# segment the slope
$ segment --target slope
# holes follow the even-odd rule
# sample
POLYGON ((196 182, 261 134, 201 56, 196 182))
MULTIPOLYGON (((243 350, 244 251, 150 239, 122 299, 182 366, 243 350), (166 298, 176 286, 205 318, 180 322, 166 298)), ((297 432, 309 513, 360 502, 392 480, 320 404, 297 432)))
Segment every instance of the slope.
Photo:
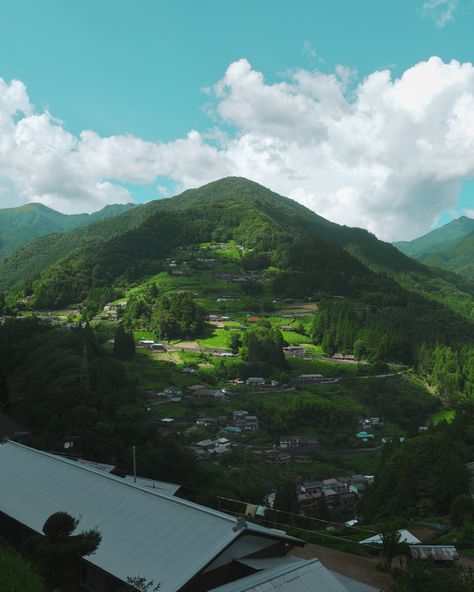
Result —
POLYGON ((90 294, 91 289, 120 288, 162 269, 163 259, 179 247, 200 242, 234 240, 260 256, 261 261, 282 271, 278 279, 280 291, 298 290, 308 296, 317 292, 352 295, 364 292, 383 293, 389 301, 397 292, 394 285, 436 300, 468 317, 472 311, 472 286, 462 282, 457 276, 431 270, 403 254, 392 245, 382 242, 365 230, 340 226, 325 219, 290 199, 274 193, 258 184, 242 178, 229 177, 186 192, 174 198, 152 202, 135 208, 121 215, 65 234, 48 236, 29 244, 0 266, 0 289, 7 290, 22 282, 35 280, 34 289, 39 306, 52 307, 83 300, 90 294))
POLYGON ((91 214, 66 215, 38 203, 31 203, 20 207, 0 209, 0 260, 7 256, 22 246, 33 240, 45 235, 62 232, 85 226, 96 221, 103 220, 117 215, 131 208, 132 204, 107 206, 98 212, 91 214))
POLYGON ((393 243, 400 251, 409 256, 424 262, 428 260, 433 254, 442 254, 445 250, 453 247, 464 240, 468 236, 474 232, 474 219, 463 216, 439 228, 437 228, 422 236, 411 241, 402 241, 393 243))

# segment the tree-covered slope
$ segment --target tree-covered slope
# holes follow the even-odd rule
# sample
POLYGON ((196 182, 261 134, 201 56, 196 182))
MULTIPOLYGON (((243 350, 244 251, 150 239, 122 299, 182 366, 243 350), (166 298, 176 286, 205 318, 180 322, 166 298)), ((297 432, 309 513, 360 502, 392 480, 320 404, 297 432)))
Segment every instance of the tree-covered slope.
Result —
POLYGON ((428 266, 443 269, 458 274, 471 282, 474 281, 474 219, 463 216, 412 241, 393 243, 400 251, 428 266))
POLYGON ((135 208, 119 216, 67 233, 47 236, 29 244, 0 266, 0 290, 8 290, 22 282, 34 280, 34 293, 39 306, 53 307, 83 300, 95 289, 121 287, 160 270, 164 259, 177 248, 198 242, 235 240, 260 257, 263 267, 273 266, 281 271, 275 286, 278 291, 308 296, 320 293, 354 296, 371 293, 371 300, 389 300, 395 298, 400 286, 405 290, 419 293, 448 305, 465 316, 472 315, 472 286, 464 285, 454 276, 432 270, 407 257, 390 244, 382 242, 365 230, 341 226, 328 221, 295 202, 246 179, 230 177, 186 192, 176 197, 153 202, 135 208))
POLYGON ((435 253, 441 253, 446 249, 454 246, 459 243, 469 235, 474 232, 474 219, 463 216, 433 230, 426 234, 411 241, 405 241, 395 242, 394 245, 401 251, 407 255, 424 262, 431 255, 435 253))
POLYGON ((133 204, 107 206, 98 212, 91 214, 66 215, 38 203, 32 203, 20 207, 0 209, 0 260, 27 243, 42 236, 54 233, 64 232, 115 216, 131 208, 133 204))

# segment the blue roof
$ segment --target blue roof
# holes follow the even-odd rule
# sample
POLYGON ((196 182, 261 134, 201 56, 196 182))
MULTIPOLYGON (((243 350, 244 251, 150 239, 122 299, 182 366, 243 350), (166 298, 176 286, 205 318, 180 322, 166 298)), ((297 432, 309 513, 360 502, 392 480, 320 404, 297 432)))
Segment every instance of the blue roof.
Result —
POLYGON ((161 584, 160 592, 176 592, 229 545, 245 532, 262 536, 275 537, 290 544, 303 544, 299 540, 279 530, 266 528, 249 522, 240 522, 234 517, 188 501, 161 493, 148 487, 141 487, 117 477, 60 457, 30 448, 12 441, 0 443, 0 511, 39 533, 46 519, 56 511, 65 511, 80 519, 80 530, 98 528, 102 535, 102 542, 95 554, 88 557, 88 561, 123 581, 138 574, 161 584))

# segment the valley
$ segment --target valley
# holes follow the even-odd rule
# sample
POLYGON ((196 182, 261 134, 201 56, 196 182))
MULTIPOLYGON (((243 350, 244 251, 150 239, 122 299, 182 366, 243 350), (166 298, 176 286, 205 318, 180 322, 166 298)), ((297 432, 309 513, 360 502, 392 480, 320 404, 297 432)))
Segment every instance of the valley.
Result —
MULTIPOLYGON (((470 458, 471 397, 474 393, 474 342, 471 288, 408 259, 392 247, 361 231, 332 227, 288 201, 242 180, 231 179, 168 201, 139 208, 93 226, 56 237, 59 258, 37 268, 29 282, 12 284, 4 296, 0 337, 5 409, 30 429, 29 444, 58 453, 68 441, 73 457, 115 464, 131 472, 133 447, 140 477, 179 483, 190 499, 239 515, 250 503, 275 508, 270 523, 260 516, 262 525, 276 523, 314 543, 361 555, 368 554, 359 541, 377 530, 387 516, 402 526, 445 520, 453 499, 469 488, 465 464, 470 458), (235 210, 234 191, 247 206, 235 210), (405 475, 415 472, 419 477, 408 482, 405 475), (357 517, 360 526, 344 526, 357 517)), ((20 257, 31 266, 42 243, 33 242, 3 264, 3 271, 20 257)), ((466 553, 474 546, 466 539, 466 553)))

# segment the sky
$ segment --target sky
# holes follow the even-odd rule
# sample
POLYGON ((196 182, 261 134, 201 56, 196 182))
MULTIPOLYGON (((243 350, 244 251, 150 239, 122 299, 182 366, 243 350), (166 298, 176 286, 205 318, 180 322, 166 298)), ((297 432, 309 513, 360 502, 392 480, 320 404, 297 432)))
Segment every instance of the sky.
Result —
POLYGON ((334 222, 366 228, 384 240, 412 239, 460 215, 474 216, 474 47, 471 40, 474 21, 474 0, 291 0, 32 0, 3 0, 0 41, 0 207, 11 207, 34 201, 67 213, 94 211, 110 203, 142 202, 171 195, 228 175, 244 176, 292 198, 334 222))

